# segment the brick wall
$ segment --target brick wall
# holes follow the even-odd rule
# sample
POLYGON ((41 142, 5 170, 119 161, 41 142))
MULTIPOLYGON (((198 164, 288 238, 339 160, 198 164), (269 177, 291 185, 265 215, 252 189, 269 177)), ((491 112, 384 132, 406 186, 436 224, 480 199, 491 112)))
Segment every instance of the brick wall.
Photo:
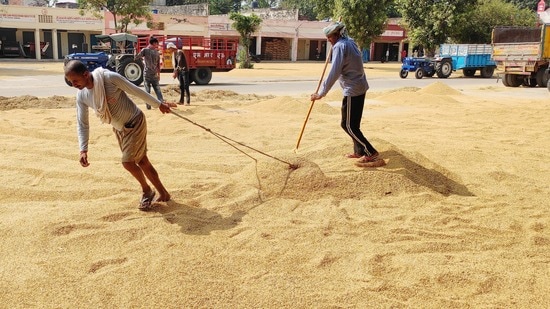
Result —
POLYGON ((290 46, 286 40, 274 38, 275 39, 270 39, 265 41, 264 52, 264 57, 267 60, 283 60, 287 61, 290 60, 290 46))

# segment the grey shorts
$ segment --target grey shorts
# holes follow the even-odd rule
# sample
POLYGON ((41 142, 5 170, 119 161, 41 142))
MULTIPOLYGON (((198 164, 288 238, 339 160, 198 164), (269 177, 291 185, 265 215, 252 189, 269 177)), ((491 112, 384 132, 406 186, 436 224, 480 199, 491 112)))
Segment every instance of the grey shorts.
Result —
POLYGON ((138 162, 146 155, 147 149, 147 143, 146 139, 147 133, 147 126, 146 119, 142 111, 135 117, 126 123, 123 131, 119 131, 113 128, 119 144, 122 154, 121 162, 138 162))

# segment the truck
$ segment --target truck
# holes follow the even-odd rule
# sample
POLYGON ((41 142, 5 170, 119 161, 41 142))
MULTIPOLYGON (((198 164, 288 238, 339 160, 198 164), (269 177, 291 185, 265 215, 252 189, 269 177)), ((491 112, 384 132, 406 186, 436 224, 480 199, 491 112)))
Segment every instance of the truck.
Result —
POLYGON ((550 56, 550 24, 543 24, 539 27, 529 27, 503 26, 495 27, 492 32, 492 37, 493 59, 496 62, 498 70, 503 72, 502 81, 503 85, 507 87, 517 87, 521 86, 534 87, 547 87, 549 81, 547 70, 549 66, 550 56))
MULTIPOLYGON (((159 41, 159 45, 161 49, 162 60, 163 64, 162 71, 172 71, 174 67, 172 60, 172 53, 166 47, 169 42, 175 44, 177 48, 182 50, 185 55, 189 71, 190 81, 198 85, 207 85, 211 80, 212 76, 212 72, 227 72, 235 69, 239 40, 235 38, 222 38, 200 37, 170 35, 168 36, 155 36, 159 41)), ((147 46, 149 37, 140 37, 137 43, 136 50, 138 51, 147 46)))
POLYGON ((78 60, 82 62, 87 66, 89 71, 92 71, 99 67, 105 68, 120 74, 138 87, 143 81, 143 75, 144 67, 142 61, 138 61, 134 60, 134 46, 138 39, 136 35, 125 33, 116 33, 109 35, 95 35, 99 45, 92 46, 93 53, 73 53, 65 56, 65 63, 71 60, 78 60))
POLYGON ((409 72, 415 72, 415 76, 418 80, 425 76, 431 77, 435 75, 440 78, 447 78, 451 75, 453 71, 462 70, 464 76, 471 77, 475 75, 478 70, 482 78, 489 78, 493 76, 496 64, 491 58, 492 49, 490 44, 442 44, 440 47, 440 53, 433 58, 405 57, 400 73, 400 78, 406 78, 409 72))

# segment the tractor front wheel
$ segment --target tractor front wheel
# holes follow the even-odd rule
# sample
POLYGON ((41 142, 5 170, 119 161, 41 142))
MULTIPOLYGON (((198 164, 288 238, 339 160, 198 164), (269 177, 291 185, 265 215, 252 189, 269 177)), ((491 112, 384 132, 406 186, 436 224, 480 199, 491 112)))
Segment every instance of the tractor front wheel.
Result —
POLYGON ((406 78, 408 75, 408 70, 402 69, 399 74, 400 77, 402 78, 406 78))

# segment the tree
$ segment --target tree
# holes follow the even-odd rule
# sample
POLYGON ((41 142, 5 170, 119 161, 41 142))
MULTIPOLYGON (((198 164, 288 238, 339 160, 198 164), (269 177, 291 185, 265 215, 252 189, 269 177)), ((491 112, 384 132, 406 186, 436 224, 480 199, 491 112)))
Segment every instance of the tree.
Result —
POLYGON ((317 6, 314 0, 284 0, 280 2, 281 8, 289 10, 298 10, 299 15, 305 17, 309 20, 317 20, 317 6))
POLYGON ((243 56, 239 55, 241 63, 240 66, 242 68, 252 68, 253 66, 250 61, 249 50, 251 42, 251 35, 257 31, 262 21, 260 17, 254 14, 247 16, 234 12, 229 15, 230 20, 233 20, 232 27, 240 34, 240 38, 241 44, 245 51, 243 56))
POLYGON ((539 0, 508 0, 505 2, 508 2, 514 4, 519 8, 523 9, 527 9, 532 10, 536 12, 539 0))
POLYGON ((381 35, 385 28, 388 16, 387 11, 389 6, 394 0, 336 0, 333 11, 333 15, 336 19, 341 17, 343 23, 344 23, 349 34, 360 47, 368 47, 373 39, 381 35))
POLYGON ((368 46, 373 39, 378 36, 384 31, 388 16, 388 12, 395 0, 336 0, 332 1, 320 0, 283 0, 283 7, 297 8, 301 11, 311 7, 313 12, 307 13, 313 15, 318 19, 324 19, 341 20, 346 26, 348 33, 356 42, 359 46, 364 47, 368 46))
POLYGON ((106 9, 113 15, 116 32, 128 32, 128 26, 131 22, 137 25, 141 23, 144 19, 148 21, 152 20, 152 18, 149 5, 151 4, 152 0, 78 0, 79 7, 81 15, 86 11, 91 11, 93 15, 99 18, 103 18, 102 10, 106 9), (120 26, 118 23, 118 17, 120 17, 120 26))
POLYGON ((404 25, 408 30, 408 36, 412 43, 416 45, 422 45, 429 56, 435 52, 435 48, 446 41, 453 29, 459 25, 460 17, 462 13, 469 12, 478 0, 396 0, 399 9, 403 18, 404 25))
POLYGON ((458 19, 457 25, 451 32, 450 36, 452 41, 459 43, 481 43, 485 44, 491 42, 492 29, 496 26, 535 26, 537 19, 536 12, 530 9, 521 8, 504 0, 480 0, 479 4, 472 10, 461 15, 458 19))
POLYGON ((206 2, 203 0, 166 0, 166 6, 170 6, 183 5, 198 4, 206 2))
POLYGON ((212 15, 223 15, 232 12, 234 1, 235 0, 210 0, 209 3, 209 14, 212 15))

